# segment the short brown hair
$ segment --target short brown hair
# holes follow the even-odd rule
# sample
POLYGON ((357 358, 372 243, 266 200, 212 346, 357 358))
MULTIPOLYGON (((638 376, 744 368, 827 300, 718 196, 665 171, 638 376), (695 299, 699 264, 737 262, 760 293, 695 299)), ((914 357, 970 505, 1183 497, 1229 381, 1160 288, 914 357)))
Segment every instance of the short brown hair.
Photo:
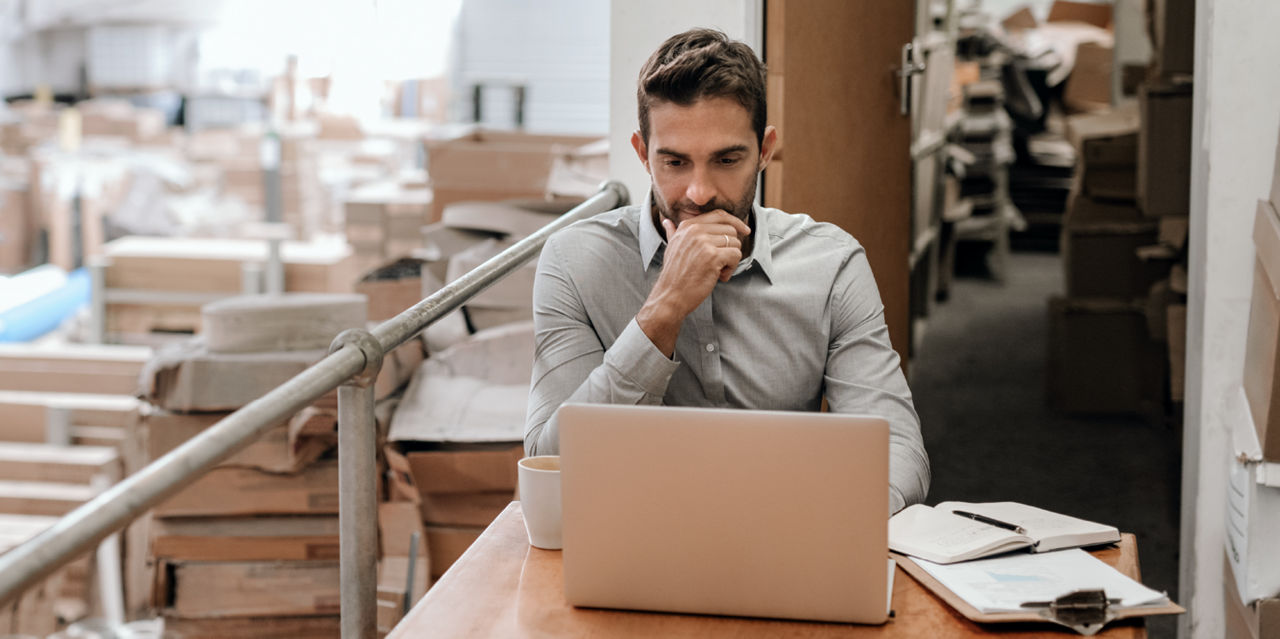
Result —
POLYGON ((720 30, 698 28, 670 37, 649 58, 640 71, 637 93, 640 132, 644 143, 648 144, 650 129, 649 110, 655 103, 668 101, 685 107, 701 99, 711 97, 726 97, 738 101, 751 116, 758 143, 762 143, 767 119, 767 109, 765 97, 765 66, 745 43, 732 40, 720 30))

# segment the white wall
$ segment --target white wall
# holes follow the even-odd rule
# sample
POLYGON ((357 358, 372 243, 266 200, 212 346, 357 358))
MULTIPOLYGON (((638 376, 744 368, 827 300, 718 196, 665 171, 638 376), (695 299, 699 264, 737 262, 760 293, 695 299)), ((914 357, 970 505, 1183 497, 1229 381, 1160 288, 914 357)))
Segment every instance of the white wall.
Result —
POLYGON ((1257 199, 1267 196, 1280 124, 1280 76, 1272 71, 1280 57, 1280 39, 1275 38, 1274 27, 1280 23, 1280 3, 1273 0, 1199 0, 1196 18, 1196 55, 1192 155, 1190 281, 1188 315, 1180 601, 1190 612, 1183 619, 1182 637, 1215 639, 1224 633, 1222 566, 1230 425, 1223 421, 1224 407, 1241 382, 1254 252, 1250 234, 1257 199))
MULTIPOLYGON (((609 22, 608 5, 598 0, 562 0, 546 3, 517 0, 465 0, 459 19, 457 71, 455 86, 461 90, 455 105, 462 109, 463 121, 470 118, 470 87, 474 82, 504 78, 525 82, 527 86, 525 108, 526 126, 529 130, 603 135, 608 129, 609 63, 609 22)), ((485 98, 485 122, 508 127, 512 124, 512 93, 496 88, 485 98)))
POLYGON ((763 40, 763 3, 759 0, 704 0, 697 2, 678 0, 612 0, 609 31, 609 116, 610 172, 612 177, 623 182, 630 191, 632 202, 639 202, 649 184, 649 179, 630 144, 630 136, 639 128, 635 93, 639 70, 652 52, 668 37, 694 27, 717 27, 732 38, 743 40, 760 54, 763 40))

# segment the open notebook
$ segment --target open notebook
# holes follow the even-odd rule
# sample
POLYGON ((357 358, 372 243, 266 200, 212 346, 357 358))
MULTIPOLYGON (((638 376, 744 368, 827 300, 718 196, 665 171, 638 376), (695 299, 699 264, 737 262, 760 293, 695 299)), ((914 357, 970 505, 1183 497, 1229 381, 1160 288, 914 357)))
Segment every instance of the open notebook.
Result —
POLYGON ((1118 542, 1121 536, 1117 528, 1045 510, 1016 502, 967 503, 963 502, 943 502, 934 507, 913 505, 893 516, 889 523, 889 546, 891 550, 937 563, 946 564, 985 557, 1025 548, 1033 552, 1040 552, 1118 542))

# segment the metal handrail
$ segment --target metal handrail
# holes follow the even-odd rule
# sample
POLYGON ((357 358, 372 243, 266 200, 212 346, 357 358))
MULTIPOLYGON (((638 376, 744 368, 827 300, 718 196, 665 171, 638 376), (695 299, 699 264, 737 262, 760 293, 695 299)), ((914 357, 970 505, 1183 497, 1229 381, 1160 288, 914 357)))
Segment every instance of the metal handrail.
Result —
POLYGON ((628 191, 620 182, 610 181, 583 203, 370 332, 355 328, 336 337, 327 357, 227 417, 69 513, 45 531, 0 557, 0 604, 8 603, 29 587, 85 551, 246 446, 271 427, 287 419, 333 389, 339 388, 340 540, 343 638, 371 636, 376 602, 376 579, 369 564, 376 559, 376 497, 372 457, 376 428, 373 421, 372 383, 384 355, 536 256, 550 235, 574 222, 628 203, 628 191))

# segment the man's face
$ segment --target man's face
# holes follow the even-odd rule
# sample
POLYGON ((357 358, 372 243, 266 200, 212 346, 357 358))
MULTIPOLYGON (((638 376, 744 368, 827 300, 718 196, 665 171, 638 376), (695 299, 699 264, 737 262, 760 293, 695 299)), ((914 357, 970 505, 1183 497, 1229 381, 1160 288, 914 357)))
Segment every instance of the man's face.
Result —
POLYGON ((665 102, 653 105, 649 110, 650 136, 647 145, 636 132, 632 138, 633 146, 651 177, 653 198, 659 214, 679 225, 689 219, 714 210, 724 210, 747 222, 752 207, 759 173, 769 161, 777 137, 773 127, 767 127, 763 144, 758 145, 749 112, 738 102, 730 98, 714 97, 699 100, 688 106, 665 102))

